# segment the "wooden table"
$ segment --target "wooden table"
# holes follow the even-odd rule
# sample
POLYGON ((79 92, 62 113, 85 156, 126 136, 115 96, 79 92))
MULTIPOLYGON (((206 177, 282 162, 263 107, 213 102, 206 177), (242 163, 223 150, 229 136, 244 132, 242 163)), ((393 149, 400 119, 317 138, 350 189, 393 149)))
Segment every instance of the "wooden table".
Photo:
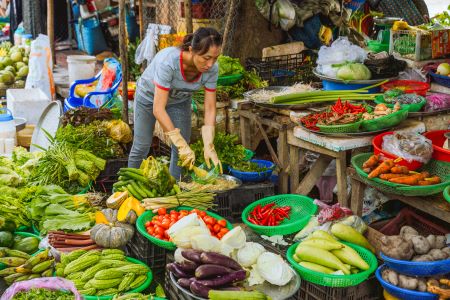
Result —
MULTIPOLYGON (((415 208, 450 224, 450 204, 443 197, 442 192, 436 195, 424 197, 414 197, 398 195, 388 194, 380 190, 384 194, 391 199, 395 199, 400 201, 415 208)), ((360 178, 353 167, 349 167, 347 171, 351 179, 352 191, 350 204, 351 209, 356 215, 361 216, 362 214, 364 192, 367 185, 360 178)), ((377 187, 372 187, 378 190, 377 187)))
POLYGON ((279 170, 279 189, 281 194, 288 193, 289 165, 289 157, 287 141, 287 132, 294 126, 289 117, 284 115, 280 117, 278 121, 274 121, 273 118, 261 117, 258 113, 251 110, 245 110, 241 108, 238 112, 240 117, 240 129, 242 145, 248 149, 255 150, 260 141, 261 140, 255 138, 259 132, 262 136, 262 138, 265 142, 273 160, 279 170), (268 136, 263 126, 266 126, 277 131, 278 135, 277 151, 274 150, 271 144, 268 136), (252 126, 252 123, 257 125, 256 131, 252 126))

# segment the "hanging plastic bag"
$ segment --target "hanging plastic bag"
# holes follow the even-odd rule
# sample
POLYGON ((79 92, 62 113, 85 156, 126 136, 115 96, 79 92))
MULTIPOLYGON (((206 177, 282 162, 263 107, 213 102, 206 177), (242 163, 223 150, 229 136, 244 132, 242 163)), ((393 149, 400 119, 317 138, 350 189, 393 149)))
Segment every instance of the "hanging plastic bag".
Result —
MULTIPOLYGON (((113 58, 108 58, 104 60, 104 64, 101 73, 100 77, 96 86, 95 91, 99 91, 101 92, 106 91, 113 87, 117 82, 122 80, 122 70, 121 65, 117 59, 113 58)), ((94 95, 88 100, 97 107, 101 106, 110 100, 114 95, 118 93, 117 89, 114 94, 100 95, 94 95)))
POLYGON ((159 35, 164 34, 170 34, 172 27, 167 25, 153 24, 149 24, 147 29, 145 38, 139 45, 136 50, 135 56, 135 60, 136 64, 141 65, 146 59, 149 64, 155 55, 156 55, 159 38, 159 35))
POLYGON ((280 18, 279 23, 280 27, 284 30, 287 31, 293 27, 296 23, 296 16, 295 9, 292 3, 288 0, 277 0, 276 5, 277 11, 278 9, 278 14, 280 18))
POLYGON ((53 67, 52 54, 50 46, 50 42, 48 36, 40 34, 36 39, 37 40, 32 41, 29 62, 29 73, 26 80, 25 88, 28 89, 35 88, 39 88, 51 99, 55 99, 55 89, 53 75, 53 67))
POLYGON ((108 121, 106 126, 107 128, 107 134, 111 137, 116 141, 122 143, 130 143, 132 140, 132 136, 133 138, 132 132, 130 126, 121 120, 111 120, 113 121, 108 121))
POLYGON ((63 278, 55 277, 45 277, 43 278, 38 278, 30 280, 17 282, 10 286, 5 292, 0 299, 1 300, 8 300, 13 298, 17 293, 37 288, 41 288, 49 290, 64 290, 72 292, 75 297, 75 300, 82 300, 81 296, 72 282, 63 278))
POLYGON ((409 162, 416 161, 426 163, 430 160, 433 152, 432 144, 431 140, 428 139, 422 135, 416 133, 406 132, 407 133, 394 132, 394 134, 387 135, 383 137, 382 149, 404 159, 409 162))

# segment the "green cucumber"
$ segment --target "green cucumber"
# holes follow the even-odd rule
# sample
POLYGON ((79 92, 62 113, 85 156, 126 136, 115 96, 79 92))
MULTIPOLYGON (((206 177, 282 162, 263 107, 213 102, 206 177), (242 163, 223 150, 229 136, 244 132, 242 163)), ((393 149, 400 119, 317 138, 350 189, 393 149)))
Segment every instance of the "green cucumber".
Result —
POLYGON ((126 188, 127 188, 127 189, 131 194, 131 195, 139 200, 142 200, 143 199, 137 191, 135 191, 131 184, 128 184, 126 188))

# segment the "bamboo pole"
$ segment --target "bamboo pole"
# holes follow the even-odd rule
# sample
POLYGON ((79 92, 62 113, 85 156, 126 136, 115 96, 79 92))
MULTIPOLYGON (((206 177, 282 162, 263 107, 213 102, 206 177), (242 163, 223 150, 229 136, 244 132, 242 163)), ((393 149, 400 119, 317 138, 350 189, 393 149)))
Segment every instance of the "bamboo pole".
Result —
POLYGON ((122 70, 122 103, 123 101, 122 110, 122 119, 125 123, 129 124, 128 115, 128 90, 127 86, 128 80, 128 71, 127 48, 127 43, 128 43, 126 27, 125 0, 119 0, 119 38, 120 58, 122 70))
POLYGON ((47 0, 47 34, 49 38, 52 55, 53 64, 56 64, 55 55, 54 31, 54 4, 53 0, 47 0))
POLYGON ((186 33, 189 34, 193 32, 192 15, 192 1, 190 0, 184 0, 184 5, 185 19, 186 33))
POLYGON ((223 49, 224 55, 228 53, 225 51, 229 51, 229 47, 231 43, 230 31, 231 31, 233 15, 237 9, 238 1, 236 0, 231 0, 229 4, 229 8, 226 15, 226 19, 223 37, 223 49))

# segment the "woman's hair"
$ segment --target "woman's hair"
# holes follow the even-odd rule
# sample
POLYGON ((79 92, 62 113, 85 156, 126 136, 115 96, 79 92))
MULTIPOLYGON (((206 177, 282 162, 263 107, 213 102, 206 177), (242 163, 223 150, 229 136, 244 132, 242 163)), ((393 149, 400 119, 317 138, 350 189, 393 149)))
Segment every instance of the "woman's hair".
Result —
POLYGON ((182 51, 188 51, 191 46, 192 50, 195 54, 201 55, 205 54, 211 47, 215 46, 220 47, 222 44, 222 35, 213 28, 207 27, 202 27, 198 29, 192 34, 189 34, 184 37, 181 47, 182 51))

